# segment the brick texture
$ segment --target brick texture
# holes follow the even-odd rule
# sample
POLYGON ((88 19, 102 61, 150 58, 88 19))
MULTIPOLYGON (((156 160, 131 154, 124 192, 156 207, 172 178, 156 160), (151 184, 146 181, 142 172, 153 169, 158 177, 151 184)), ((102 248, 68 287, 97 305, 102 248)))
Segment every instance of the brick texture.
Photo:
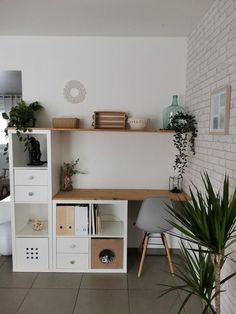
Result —
MULTIPOLYGON (((185 177, 184 186, 186 191, 191 181, 199 187, 202 187, 201 176, 202 171, 206 170, 210 176, 215 188, 219 189, 222 184, 225 173, 229 175, 231 191, 236 188, 236 0, 215 0, 213 4, 210 8, 194 31, 188 36, 187 72, 186 95, 185 105, 188 111, 194 114, 198 122, 198 137, 196 143, 196 155, 191 158, 185 177), (229 133, 226 135, 209 135, 210 99, 212 90, 227 84, 231 85, 231 100, 229 133)), ((236 278, 229 281, 224 287, 228 290, 222 294, 222 313, 227 314, 232 314, 236 313, 236 278)), ((224 276, 236 270, 236 264, 232 262, 228 262, 224 267, 223 272, 224 276)), ((232 245, 232 251, 236 259, 236 245, 232 245)))

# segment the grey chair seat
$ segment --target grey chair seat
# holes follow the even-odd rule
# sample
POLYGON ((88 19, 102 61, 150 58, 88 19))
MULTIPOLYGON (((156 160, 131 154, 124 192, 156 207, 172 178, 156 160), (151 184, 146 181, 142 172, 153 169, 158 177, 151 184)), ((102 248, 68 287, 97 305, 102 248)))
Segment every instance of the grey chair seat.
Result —
POLYGON ((167 256, 170 270, 171 274, 174 274, 173 265, 171 258, 170 252, 165 234, 165 232, 169 231, 172 227, 171 223, 172 217, 169 211, 169 207, 173 206, 169 198, 165 197, 149 196, 144 199, 141 206, 136 222, 136 226, 140 229, 144 231, 145 233, 143 241, 141 245, 142 255, 139 267, 138 276, 139 278, 141 275, 147 248, 149 238, 151 233, 159 233, 163 243, 167 256))

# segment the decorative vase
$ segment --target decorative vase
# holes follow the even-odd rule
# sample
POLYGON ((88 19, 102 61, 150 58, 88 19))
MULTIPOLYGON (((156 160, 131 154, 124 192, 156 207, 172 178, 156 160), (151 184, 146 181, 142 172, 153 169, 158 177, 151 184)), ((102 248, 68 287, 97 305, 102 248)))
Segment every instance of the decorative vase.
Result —
POLYGON ((182 177, 180 176, 170 176, 169 179, 169 191, 173 193, 180 193, 182 190, 182 177))
POLYGON ((72 177, 68 175, 67 171, 65 171, 64 167, 61 167, 61 191, 69 191, 73 190, 72 179, 72 177))
POLYGON ((176 115, 179 112, 185 112, 184 108, 178 105, 178 97, 177 95, 173 95, 172 104, 166 108, 164 109, 163 114, 163 127, 164 129, 168 129, 169 124, 171 124, 171 120, 175 114, 176 115))

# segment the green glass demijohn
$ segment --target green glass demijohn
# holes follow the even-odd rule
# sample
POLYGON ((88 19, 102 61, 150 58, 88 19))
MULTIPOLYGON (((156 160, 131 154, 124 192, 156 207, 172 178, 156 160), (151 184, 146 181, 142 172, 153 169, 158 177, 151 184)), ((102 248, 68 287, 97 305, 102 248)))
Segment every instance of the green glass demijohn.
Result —
POLYGON ((171 124, 171 120, 175 114, 176 115, 179 112, 185 112, 184 108, 178 105, 178 95, 173 95, 172 104, 166 108, 164 109, 163 114, 163 127, 164 129, 168 129, 168 125, 171 124))

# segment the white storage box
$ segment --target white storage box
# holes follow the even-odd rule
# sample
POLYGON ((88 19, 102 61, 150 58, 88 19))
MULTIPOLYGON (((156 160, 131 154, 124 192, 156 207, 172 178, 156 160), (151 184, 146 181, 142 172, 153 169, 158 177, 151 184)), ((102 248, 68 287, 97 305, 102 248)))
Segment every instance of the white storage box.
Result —
POLYGON ((14 171, 14 175, 15 185, 31 185, 29 186, 36 185, 47 185, 48 183, 48 171, 46 170, 37 170, 31 169, 27 170, 15 169, 14 171))
POLYGON ((57 238, 57 252, 60 253, 88 253, 88 238, 72 238, 68 237, 70 238, 57 238))
POLYGON ((82 271, 82 270, 84 271, 88 270, 88 254, 64 254, 58 253, 57 256, 57 268, 66 269, 74 269, 82 271))
POLYGON ((48 201, 48 187, 46 186, 15 186, 15 202, 19 202, 38 203, 47 203, 48 201))
POLYGON ((16 241, 16 266, 17 270, 38 271, 47 271, 49 266, 48 263, 48 239, 46 238, 17 238, 16 241))

